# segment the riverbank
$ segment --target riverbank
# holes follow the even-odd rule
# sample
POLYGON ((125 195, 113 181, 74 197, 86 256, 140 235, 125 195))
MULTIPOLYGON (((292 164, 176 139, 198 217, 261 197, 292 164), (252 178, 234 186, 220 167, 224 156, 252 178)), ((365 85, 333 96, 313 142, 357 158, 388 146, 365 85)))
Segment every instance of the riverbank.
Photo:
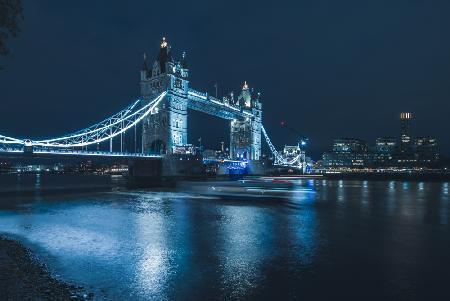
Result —
POLYGON ((23 197, 36 197, 64 195, 71 194, 88 193, 101 192, 122 189, 126 187, 126 180, 121 176, 117 176, 85 174, 44 174, 0 174, 0 198, 5 199, 23 197))
POLYGON ((335 173, 327 173, 323 174, 324 178, 331 180, 360 180, 383 181, 410 181, 415 182, 419 181, 428 182, 439 182, 450 181, 450 173, 446 172, 386 172, 382 173, 368 172, 339 172, 335 173))
POLYGON ((0 236, 0 288, 1 300, 90 300, 94 298, 92 294, 87 295, 82 293, 82 289, 66 283, 52 277, 44 265, 40 263, 33 255, 30 250, 21 245, 19 242, 0 236))

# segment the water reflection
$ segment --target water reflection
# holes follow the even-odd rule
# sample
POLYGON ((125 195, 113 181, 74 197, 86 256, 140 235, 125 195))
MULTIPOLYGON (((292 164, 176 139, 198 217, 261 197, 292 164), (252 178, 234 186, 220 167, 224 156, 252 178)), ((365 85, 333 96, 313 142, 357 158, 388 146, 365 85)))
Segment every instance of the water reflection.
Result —
POLYGON ((300 299, 315 296, 319 299, 330 299, 337 291, 344 295, 350 281, 361 300, 368 296, 387 297, 378 292, 394 287, 413 293, 421 279, 418 275, 432 276, 424 266, 431 267, 443 276, 436 280, 448 279, 450 243, 448 237, 449 205, 448 184, 396 182, 301 180, 293 183, 291 199, 271 199, 233 200, 205 197, 188 192, 129 191, 59 198, 56 202, 34 196, 27 205, 26 211, 10 205, 0 212, 0 230, 21 236, 56 273, 69 280, 81 285, 95 288, 98 296, 105 292, 104 299, 123 300, 170 300, 191 299, 196 300, 229 299, 300 299), (360 278, 353 275, 369 275, 360 278))
POLYGON ((389 184, 389 191, 391 192, 395 191, 395 187, 396 189, 395 184, 397 182, 393 181, 390 181, 389 184))
POLYGON ((260 276, 262 265, 265 260, 270 260, 267 256, 266 250, 273 250, 273 239, 271 235, 273 228, 273 220, 270 216, 263 219, 262 209, 255 210, 251 207, 229 206, 225 206, 220 212, 227 217, 226 222, 222 224, 219 230, 219 238, 220 248, 223 252, 220 257, 220 268, 222 271, 221 284, 221 288, 227 295, 225 299, 231 299, 241 298, 257 287, 260 276))
MULTIPOLYGON (((299 210, 298 214, 289 214, 288 224, 289 230, 287 233, 293 233, 293 237, 288 237, 289 241, 293 243, 295 252, 293 257, 297 264, 299 263, 305 266, 311 266, 317 253, 318 245, 319 245, 318 232, 317 214, 316 210, 311 210, 310 206, 314 206, 316 202, 316 192, 314 187, 310 187, 311 190, 301 194, 297 194, 294 199, 294 202, 303 205, 299 210)), ((280 233, 281 237, 284 234, 280 233)))
POLYGON ((442 184, 442 191, 444 195, 448 195, 449 193, 449 184, 450 183, 446 182, 442 184))
POLYGON ((41 200, 41 174, 39 173, 35 175, 35 179, 34 188, 36 199, 41 200))
POLYGON ((368 181, 363 181, 363 187, 361 190, 361 207, 362 211, 366 214, 370 214, 370 191, 368 181))
POLYGON ((403 190, 408 190, 409 188, 409 183, 407 182, 403 182, 402 184, 403 190))
POLYGON ((344 182, 343 180, 339 180, 338 185, 338 192, 337 197, 338 203, 343 203, 345 199, 345 191, 344 182))
MULTIPOLYGON (((160 300, 166 299, 167 282, 170 276, 170 263, 172 259, 171 249, 168 240, 167 218, 163 215, 157 212, 151 212, 147 211, 144 213, 139 213, 135 216, 136 230, 136 239, 138 243, 138 251, 136 255, 136 291, 144 297, 156 297, 160 300)), ((145 200, 140 203, 145 206, 147 203, 145 200)))
POLYGON ((35 175, 35 187, 36 191, 39 191, 41 187, 41 173, 40 175, 39 173, 35 175))
POLYGON ((440 214, 440 223, 443 224, 447 225, 449 224, 450 216, 449 195, 449 183, 447 182, 443 182, 445 183, 442 183, 440 203, 441 207, 440 214))
POLYGON ((424 183, 423 182, 419 182, 418 185, 418 189, 421 191, 425 190, 424 189, 424 183))

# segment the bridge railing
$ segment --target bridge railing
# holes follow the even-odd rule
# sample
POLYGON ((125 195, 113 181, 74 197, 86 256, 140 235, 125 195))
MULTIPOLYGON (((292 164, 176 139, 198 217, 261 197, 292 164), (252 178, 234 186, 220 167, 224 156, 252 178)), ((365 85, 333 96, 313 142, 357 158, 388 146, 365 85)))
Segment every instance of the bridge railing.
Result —
POLYGON ((32 152, 38 154, 50 154, 73 155, 81 155, 104 156, 109 156, 132 157, 142 157, 146 158, 153 157, 161 157, 160 155, 150 154, 139 153, 125 152, 120 152, 98 151, 75 150, 63 149, 36 149, 32 152))
POLYGON ((10 153, 23 152, 24 150, 24 148, 22 147, 0 147, 0 152, 6 152, 10 153))
MULTIPOLYGON (((95 156, 99 156, 112 157, 110 156, 119 157, 131 157, 154 158, 158 158, 162 155, 128 152, 120 152, 98 151, 77 150, 71 149, 58 149, 44 148, 34 147, 30 153, 39 154, 65 155, 95 156)), ((0 147, 0 153, 25 153, 25 148, 0 147)))

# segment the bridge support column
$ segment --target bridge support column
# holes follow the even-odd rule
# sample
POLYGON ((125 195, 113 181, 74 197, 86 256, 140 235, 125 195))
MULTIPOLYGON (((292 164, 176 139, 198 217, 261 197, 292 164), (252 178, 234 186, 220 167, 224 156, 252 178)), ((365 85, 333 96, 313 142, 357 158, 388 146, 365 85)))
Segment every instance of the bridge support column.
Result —
POLYGON ((259 160, 261 155, 261 123, 260 119, 253 117, 252 118, 240 119, 242 120, 235 119, 231 121, 230 128, 230 155, 231 159, 259 160))
POLYGON ((230 142, 230 155, 231 159, 236 159, 259 160, 261 155, 261 138, 262 116, 262 105, 260 99, 260 93, 253 95, 251 90, 247 84, 247 82, 245 82, 240 95, 238 97, 238 104, 242 110, 246 110, 245 112, 252 113, 246 115, 249 117, 241 117, 238 119, 234 119, 231 121, 230 142))
POLYGON ((147 103, 155 98, 161 93, 167 91, 166 97, 161 102, 152 114, 146 117, 143 121, 142 145, 143 153, 172 154, 175 147, 187 144, 187 113, 188 91, 188 71, 185 60, 184 54, 182 62, 175 62, 172 57, 169 44, 164 38, 160 45, 160 50, 157 58, 153 65, 151 70, 148 69, 146 61, 144 57, 144 65, 141 71, 141 96, 147 103))

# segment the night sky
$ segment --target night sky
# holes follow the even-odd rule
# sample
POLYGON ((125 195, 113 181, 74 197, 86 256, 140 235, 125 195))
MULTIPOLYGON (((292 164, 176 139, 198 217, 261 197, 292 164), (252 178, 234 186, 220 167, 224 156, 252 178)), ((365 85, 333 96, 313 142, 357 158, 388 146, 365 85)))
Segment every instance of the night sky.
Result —
MULTIPOLYGON (((214 82, 218 83, 219 95, 239 90, 244 80, 263 95, 263 122, 277 147, 296 143, 296 136, 280 125, 281 119, 310 138, 309 152, 316 160, 322 152, 329 149, 334 138, 348 136, 362 138, 373 144, 377 136, 399 136, 399 112, 408 111, 414 114, 413 135, 433 135, 438 138, 444 155, 450 153, 448 116, 450 108, 450 0, 340 0, 258 1, 24 1, 24 20, 20 36, 10 42, 11 56, 0 61, 4 68, 0 73, 1 134, 18 137, 50 137, 82 128, 101 120, 118 111, 139 96, 139 73, 144 51, 152 61, 156 56, 161 38, 165 36, 171 45, 175 57, 179 59, 182 51, 187 51, 190 70, 191 87, 214 94, 214 82)), ((227 122, 195 113, 189 119, 189 142, 195 143, 201 135, 204 144, 218 148, 219 141, 229 141, 229 131, 227 122)))

